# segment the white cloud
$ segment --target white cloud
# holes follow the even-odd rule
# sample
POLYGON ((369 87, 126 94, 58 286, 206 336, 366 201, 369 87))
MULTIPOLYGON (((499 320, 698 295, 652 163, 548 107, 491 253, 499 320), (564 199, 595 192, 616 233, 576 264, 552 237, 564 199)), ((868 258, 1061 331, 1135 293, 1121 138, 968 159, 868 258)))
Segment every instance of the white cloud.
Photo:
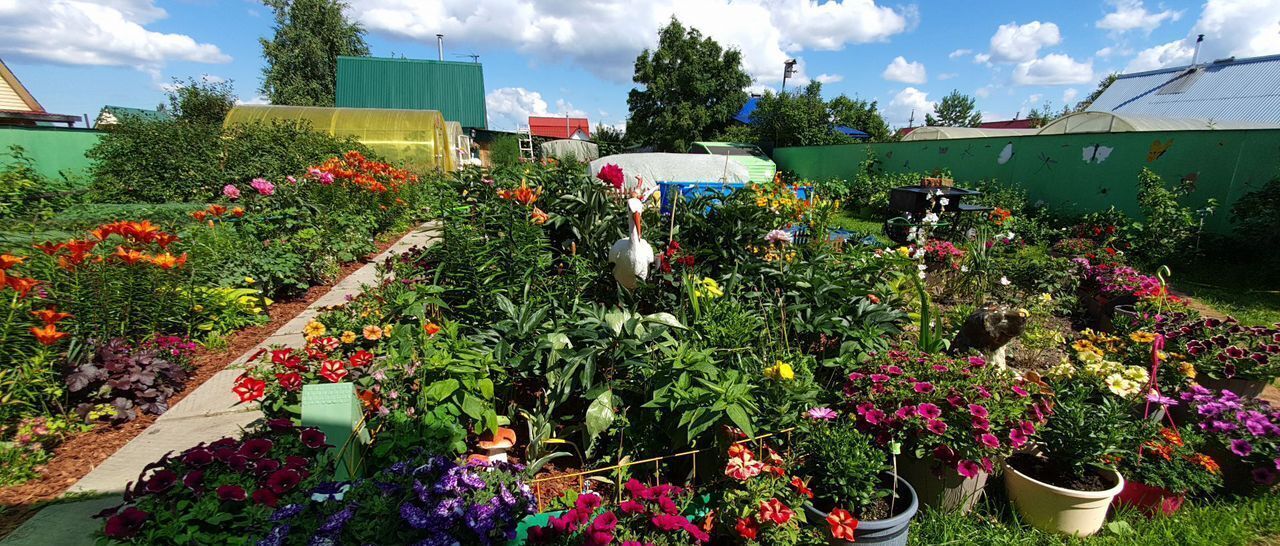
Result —
POLYGON ((845 78, 841 75, 837 74, 830 74, 822 73, 813 79, 823 84, 835 83, 841 81, 845 78))
MULTIPOLYGON (((542 61, 571 63, 613 81, 630 82, 635 58, 643 49, 656 47, 658 30, 674 15, 687 27, 696 28, 724 45, 742 51, 744 68, 762 84, 780 83, 783 62, 807 50, 838 50, 850 44, 884 41, 913 27, 918 17, 913 7, 892 8, 879 5, 873 0, 847 0, 839 1, 793 0, 785 3, 762 0, 728 0, 629 2, 622 0, 475 0, 468 2, 445 0, 364 0, 352 3, 351 14, 371 32, 395 38, 413 40, 434 45, 436 32, 445 34, 446 47, 470 47, 509 48, 542 61)), ((809 78, 801 71, 793 81, 804 84, 809 78)))
POLYGON ((1096 51, 1095 56, 1099 58, 1106 59, 1119 52, 1115 46, 1107 46, 1096 51))
POLYGON ((156 6, 154 0, 58 0, 28 1, 0 0, 0 56, 42 62, 71 65, 124 66, 153 70, 169 61, 185 61, 205 63, 225 63, 232 60, 215 45, 198 42, 188 35, 147 30, 144 26, 168 16, 164 10, 156 6))
POLYGON ((1203 62, 1230 56, 1245 57, 1280 53, 1280 34, 1277 30, 1277 24, 1280 20, 1280 0, 1207 0, 1198 20, 1185 38, 1151 47, 1138 53, 1126 68, 1127 73, 1189 64, 1194 51, 1196 35, 1205 34, 1199 61, 1203 62))
POLYGON ((527 125, 529 116, 557 116, 588 117, 586 112, 576 108, 566 100, 560 99, 555 102, 553 107, 544 99, 541 93, 520 87, 498 88, 486 95, 486 107, 491 127, 503 129, 514 129, 521 125, 527 125))
MULTIPOLYGON (((1033 21, 1023 25, 1012 23, 1001 25, 990 40, 990 47, 989 54, 991 59, 997 62, 1023 62, 1030 61, 1036 58, 1040 48, 1059 44, 1061 40, 1060 30, 1056 24, 1048 22, 1033 21)), ((985 58, 978 62, 986 62, 985 58)))
POLYGON ((242 105, 263 105, 270 104, 269 100, 266 96, 260 95, 256 95, 250 98, 238 97, 235 104, 242 105))
POLYGON ((974 52, 970 49, 956 49, 948 54, 948 59, 954 59, 970 55, 974 52))
POLYGON ((905 126, 914 114, 914 123, 918 125, 922 124, 926 114, 934 111, 935 101, 928 101, 928 93, 912 87, 907 87, 895 94, 885 109, 886 121, 893 125, 900 126, 905 126))
POLYGON ((1166 21, 1177 21, 1181 16, 1183 12, 1172 10, 1165 10, 1153 13, 1148 11, 1141 0, 1109 0, 1115 10, 1107 14, 1094 24, 1097 28, 1119 33, 1141 29, 1148 35, 1166 21))
POLYGON ((959 73, 942 73, 936 77, 939 81, 943 81, 952 79, 958 77, 959 73))
POLYGON ((1084 62, 1079 62, 1064 54, 1049 54, 1044 57, 1030 60, 1017 65, 1013 73, 1013 82, 1018 85, 1059 85, 1088 83, 1094 80, 1092 61, 1084 62))
POLYGON ((902 56, 898 56, 882 71, 882 76, 885 80, 911 84, 922 84, 927 82, 926 68, 922 63, 914 61, 909 62, 902 56))
POLYGON ((975 90, 974 94, 979 98, 985 98, 989 97, 991 93, 995 88, 991 85, 987 85, 979 88, 975 90))
POLYGON ((991 55, 986 53, 981 53, 974 55, 974 62, 982 64, 986 64, 990 65, 991 55))
POLYGON ((1075 102, 1079 95, 1079 91, 1075 88, 1069 88, 1064 90, 1062 100, 1065 105, 1071 106, 1075 102))

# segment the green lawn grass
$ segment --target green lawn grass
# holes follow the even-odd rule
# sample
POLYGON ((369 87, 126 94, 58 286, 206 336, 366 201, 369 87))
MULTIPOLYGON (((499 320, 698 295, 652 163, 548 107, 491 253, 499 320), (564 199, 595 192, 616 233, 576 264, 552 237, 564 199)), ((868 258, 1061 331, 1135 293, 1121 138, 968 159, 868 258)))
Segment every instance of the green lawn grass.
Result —
MULTIPOLYGON (((973 513, 967 515, 947 514, 924 510, 917 516, 910 531, 910 545, 1058 545, 1087 544, 1091 546, 1128 545, 1170 546, 1199 545, 1243 545, 1267 543, 1280 535, 1280 496, 1275 495, 1219 501, 1186 506, 1173 516, 1149 519, 1129 509, 1113 515, 1101 533, 1085 540, 1041 532, 1021 523, 1001 493, 983 502, 973 513)), ((1000 484, 990 484, 987 491, 995 487, 1000 484)))
POLYGON ((882 244, 892 244, 883 234, 883 219, 850 211, 846 209, 842 209, 832 223, 832 228, 844 229, 857 235, 854 239, 860 239, 869 235, 874 237, 882 244))
POLYGON ((1169 283, 1176 289, 1225 314, 1230 315, 1249 325, 1270 325, 1280 322, 1280 288, 1269 284, 1259 274, 1258 265, 1232 260, 1205 258, 1194 263, 1174 270, 1169 283))

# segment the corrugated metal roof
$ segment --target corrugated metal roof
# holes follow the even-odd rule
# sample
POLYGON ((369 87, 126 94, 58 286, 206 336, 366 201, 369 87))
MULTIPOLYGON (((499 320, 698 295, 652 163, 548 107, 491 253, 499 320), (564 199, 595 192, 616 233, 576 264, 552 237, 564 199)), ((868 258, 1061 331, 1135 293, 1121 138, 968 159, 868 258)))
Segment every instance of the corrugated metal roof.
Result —
POLYGON ((1198 65, 1177 67, 1123 75, 1116 79, 1087 110, 1135 116, 1203 119, 1213 122, 1241 121, 1257 123, 1270 127, 1280 127, 1280 55, 1239 59, 1226 59, 1198 65))
POLYGON ((581 132, 583 139, 590 139, 590 126, 588 118, 530 116, 528 119, 531 135, 540 137, 560 139, 567 139, 574 138, 574 133, 581 132))
POLYGON ((353 57, 339 56, 337 64, 336 107, 437 110, 448 120, 457 121, 467 128, 488 128, 482 65, 478 63, 368 57, 353 57))

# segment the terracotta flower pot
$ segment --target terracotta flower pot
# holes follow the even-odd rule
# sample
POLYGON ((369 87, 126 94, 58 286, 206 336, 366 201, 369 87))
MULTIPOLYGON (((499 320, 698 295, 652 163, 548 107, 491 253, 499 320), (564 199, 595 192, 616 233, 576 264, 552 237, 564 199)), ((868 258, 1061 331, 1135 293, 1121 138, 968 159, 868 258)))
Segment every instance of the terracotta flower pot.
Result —
POLYGON ((919 459, 912 456, 905 456, 900 459, 899 474, 910 483, 918 495, 920 504, 938 510, 963 514, 969 513, 983 495, 989 474, 980 471, 978 475, 972 478, 965 478, 949 467, 935 467, 935 459, 919 459))
MULTIPOLYGON (((908 533, 910 522, 918 511, 919 505, 916 493, 910 484, 901 477, 896 477, 898 497, 894 507, 899 507, 897 513, 888 518, 879 520, 862 520, 857 523, 854 542, 838 539, 827 535, 828 543, 835 545, 861 545, 874 544, 892 546, 906 546, 908 542, 908 533)), ((826 528, 828 524, 826 520, 829 514, 819 510, 811 504, 806 504, 806 510, 809 514, 809 524, 826 528)))
POLYGON ((1079 491, 1056 486, 1039 481, 1019 471, 1012 465, 1006 465, 1005 482, 1008 496, 1025 521, 1040 530, 1068 535, 1087 536, 1096 533, 1104 524, 1112 499, 1123 490, 1126 481, 1115 471, 1106 471, 1103 475, 1115 482, 1114 487, 1101 491, 1079 491))
POLYGON ((1116 507, 1125 506, 1133 506, 1148 517, 1158 514, 1169 516, 1177 512, 1185 501, 1185 494, 1175 493, 1163 488, 1151 486, 1133 481, 1126 481, 1122 490, 1112 501, 1112 505, 1116 507))

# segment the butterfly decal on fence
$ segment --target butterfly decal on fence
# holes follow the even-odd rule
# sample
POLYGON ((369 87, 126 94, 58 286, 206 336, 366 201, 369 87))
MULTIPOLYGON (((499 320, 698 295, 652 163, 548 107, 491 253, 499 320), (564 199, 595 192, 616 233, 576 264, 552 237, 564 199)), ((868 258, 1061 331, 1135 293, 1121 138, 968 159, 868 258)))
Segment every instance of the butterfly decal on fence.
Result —
POLYGON ((1153 141, 1149 150, 1147 157, 1147 162, 1153 162, 1161 157, 1172 147, 1174 140, 1170 139, 1163 143, 1158 140, 1153 141))

